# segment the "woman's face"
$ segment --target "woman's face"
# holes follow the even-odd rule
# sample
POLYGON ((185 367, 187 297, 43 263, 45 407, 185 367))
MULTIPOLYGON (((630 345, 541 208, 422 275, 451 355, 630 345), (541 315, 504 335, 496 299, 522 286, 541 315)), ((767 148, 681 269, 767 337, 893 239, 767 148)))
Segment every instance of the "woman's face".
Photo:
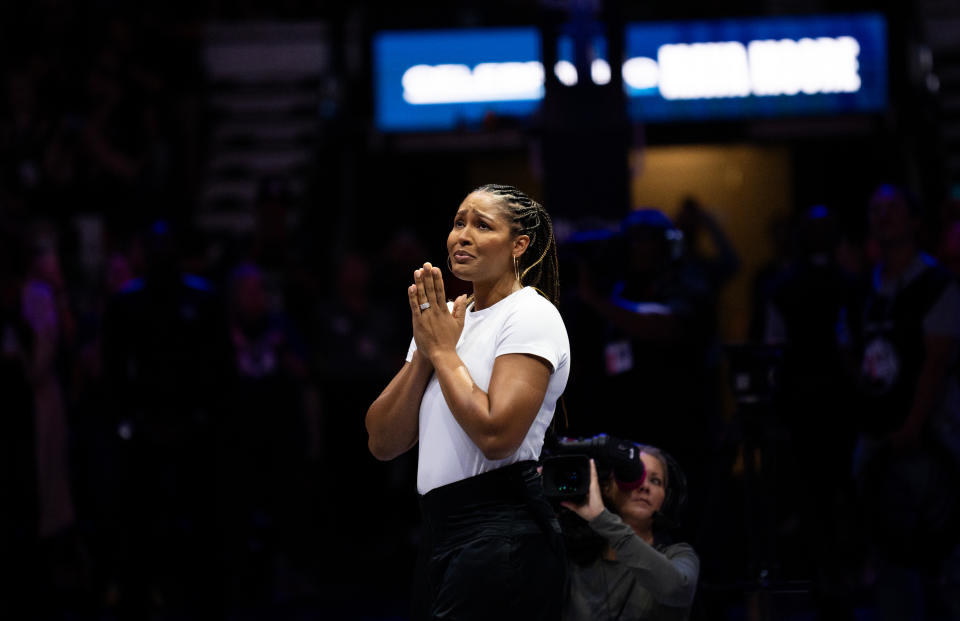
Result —
POLYGON ((613 481, 608 488, 608 495, 617 513, 626 522, 632 524, 646 524, 652 520, 653 514, 661 508, 665 499, 666 483, 665 474, 663 465, 657 457, 641 451, 641 457, 646 473, 643 484, 632 490, 624 491, 613 481))
POLYGON ((513 259, 518 240, 512 231, 511 224, 498 197, 486 192, 474 192, 467 196, 461 204, 455 216, 452 228, 447 238, 447 247, 452 273, 462 280, 474 282, 494 281, 514 272, 513 259))

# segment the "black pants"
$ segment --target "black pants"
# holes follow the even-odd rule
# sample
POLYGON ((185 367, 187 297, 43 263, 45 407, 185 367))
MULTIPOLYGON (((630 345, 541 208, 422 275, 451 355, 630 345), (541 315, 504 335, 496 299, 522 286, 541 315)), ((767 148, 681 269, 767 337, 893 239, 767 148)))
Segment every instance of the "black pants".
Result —
POLYGON ((490 620, 521 618, 527 620, 559 620, 566 577, 565 555, 558 522, 552 508, 545 499, 535 461, 526 461, 485 473, 432 490, 420 498, 423 521, 423 539, 418 566, 413 619, 490 620))

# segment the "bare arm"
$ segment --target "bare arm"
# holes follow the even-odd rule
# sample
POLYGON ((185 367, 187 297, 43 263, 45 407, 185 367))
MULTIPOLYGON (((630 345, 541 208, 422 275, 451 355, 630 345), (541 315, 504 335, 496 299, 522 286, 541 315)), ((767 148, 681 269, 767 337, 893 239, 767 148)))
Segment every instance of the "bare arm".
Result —
POLYGON ((406 363, 372 404, 367 412, 365 422, 369 436, 368 441, 369 450, 377 459, 385 461, 393 459, 413 447, 417 443, 419 426, 419 410, 422 397, 433 371, 432 365, 416 350, 410 362, 406 363))
POLYGON ((414 320, 414 335, 420 352, 429 359, 436 374, 445 400, 455 419, 488 460, 507 458, 518 449, 541 407, 548 386, 551 370, 550 363, 539 357, 520 353, 500 355, 496 358, 487 392, 483 391, 475 382, 456 351, 456 346, 463 324, 466 299, 462 296, 454 302, 453 312, 447 311, 443 283, 439 269, 427 264, 415 273, 415 284, 408 292, 414 320), (428 301, 432 307, 421 313, 418 306, 428 301))
POLYGON ((926 355, 917 382, 913 401, 909 414, 902 427, 892 434, 891 441, 898 447, 915 445, 919 444, 920 436, 925 423, 936 405, 942 397, 949 366, 958 345, 957 339, 946 336, 927 336, 925 340, 926 355))
POLYGON ((701 210, 703 226, 707 231, 717 251, 714 267, 714 276, 719 284, 727 281, 737 272, 740 266, 740 260, 732 244, 719 224, 708 212, 701 210))
POLYGON ((454 352, 435 354, 434 362, 443 395, 455 419, 487 459, 503 459, 514 453, 520 446, 541 407, 549 383, 550 365, 541 358, 525 354, 508 354, 497 357, 487 392, 482 391, 474 382, 465 366, 454 352))

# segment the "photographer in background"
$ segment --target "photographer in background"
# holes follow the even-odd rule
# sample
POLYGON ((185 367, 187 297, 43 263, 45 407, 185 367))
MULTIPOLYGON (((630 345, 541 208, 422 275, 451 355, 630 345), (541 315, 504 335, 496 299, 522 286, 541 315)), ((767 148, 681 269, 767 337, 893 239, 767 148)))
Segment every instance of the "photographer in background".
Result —
POLYGON ((685 477, 674 460, 655 447, 638 445, 645 473, 640 481, 628 485, 612 476, 599 479, 595 462, 590 459, 590 485, 586 501, 579 505, 566 500, 560 504, 577 515, 562 511, 559 515, 567 545, 569 586, 563 612, 564 621, 592 620, 667 620, 688 619, 696 590, 700 563, 698 556, 689 544, 673 541, 669 531, 676 527, 679 510, 685 502, 686 486, 685 477))

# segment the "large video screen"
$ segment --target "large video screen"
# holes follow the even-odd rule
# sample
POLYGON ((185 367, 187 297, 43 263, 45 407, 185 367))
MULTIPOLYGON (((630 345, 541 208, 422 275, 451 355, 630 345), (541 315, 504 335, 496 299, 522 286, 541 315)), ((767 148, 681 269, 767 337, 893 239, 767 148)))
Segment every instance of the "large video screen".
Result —
POLYGON ((884 109, 887 99, 886 26, 880 15, 854 15, 630 24, 625 34, 624 82, 631 117, 648 121, 696 120, 874 112, 884 109))
POLYGON ((543 69, 540 60, 540 35, 534 27, 502 29, 473 29, 430 31, 382 32, 374 37, 374 69, 377 127, 385 131, 436 129, 448 129, 479 124, 488 113, 506 116, 527 117, 536 111, 543 96, 543 69))
MULTIPOLYGON (((625 58, 621 65, 630 118, 646 122, 657 122, 871 113, 884 109, 887 101, 886 21, 878 14, 633 23, 625 31, 625 58)), ((384 131, 446 130, 480 125, 488 114, 524 118, 534 115, 544 94, 545 69, 540 59, 540 35, 535 28, 380 32, 374 41, 376 127, 384 131)), ((605 41, 597 37, 589 77, 578 76, 572 61, 572 42, 565 36, 558 41, 558 63, 551 69, 566 88, 585 78, 601 85, 611 79, 605 41)))

